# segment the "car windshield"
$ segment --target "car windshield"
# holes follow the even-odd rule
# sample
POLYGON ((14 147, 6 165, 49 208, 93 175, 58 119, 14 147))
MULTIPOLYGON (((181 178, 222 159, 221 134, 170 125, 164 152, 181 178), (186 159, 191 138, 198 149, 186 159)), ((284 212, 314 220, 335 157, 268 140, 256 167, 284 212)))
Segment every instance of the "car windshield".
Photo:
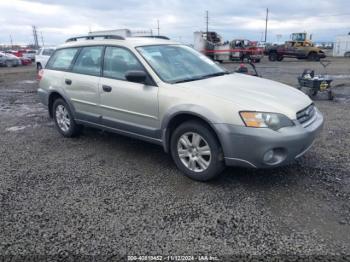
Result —
POLYGON ((153 46, 144 46, 136 48, 153 69, 160 78, 165 82, 175 84, 173 83, 178 83, 198 80, 206 78, 228 74, 228 72, 223 69, 214 62, 202 54, 187 46, 179 45, 157 45, 153 46))

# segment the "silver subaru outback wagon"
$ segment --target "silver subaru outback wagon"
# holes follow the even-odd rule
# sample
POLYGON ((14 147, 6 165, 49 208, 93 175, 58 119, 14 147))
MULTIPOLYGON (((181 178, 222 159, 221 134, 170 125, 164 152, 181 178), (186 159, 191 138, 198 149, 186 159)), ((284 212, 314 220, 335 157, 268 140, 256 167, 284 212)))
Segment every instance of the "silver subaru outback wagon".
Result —
POLYGON ((170 153, 177 167, 189 177, 196 180, 205 181, 213 178, 222 172, 225 166, 238 166, 254 168, 265 168, 281 166, 292 162, 303 155, 312 145, 323 125, 323 116, 308 97, 295 88, 269 80, 236 73, 229 73, 202 54, 188 47, 169 40, 150 38, 125 38, 118 36, 105 35, 72 38, 56 49, 44 69, 39 72, 40 86, 38 93, 43 104, 47 106, 58 130, 65 138, 78 135, 83 125, 103 129, 161 145, 165 151, 170 153))

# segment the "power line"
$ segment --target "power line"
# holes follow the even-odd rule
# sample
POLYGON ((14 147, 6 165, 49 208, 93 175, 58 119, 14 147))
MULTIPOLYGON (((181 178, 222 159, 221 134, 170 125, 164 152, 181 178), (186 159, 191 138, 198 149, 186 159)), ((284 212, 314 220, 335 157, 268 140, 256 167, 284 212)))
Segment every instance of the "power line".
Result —
POLYGON ((157 25, 158 37, 160 34, 160 29, 159 22, 159 18, 157 21, 157 25))
POLYGON ((41 36, 42 45, 44 48, 45 44, 44 46, 44 40, 43 36, 42 31, 40 32, 41 36))
POLYGON ((10 38, 11 48, 13 48, 13 42, 12 35, 10 33, 10 38))
POLYGON ((326 15, 322 15, 310 16, 312 17, 322 17, 337 16, 346 16, 350 15, 350 13, 341 13, 337 14, 326 15))
POLYGON ((34 45, 37 50, 38 47, 39 46, 37 33, 36 26, 33 25, 32 27, 34 40, 34 45))
POLYGON ((210 12, 206 11, 206 36, 208 40, 209 25, 209 13, 210 12))

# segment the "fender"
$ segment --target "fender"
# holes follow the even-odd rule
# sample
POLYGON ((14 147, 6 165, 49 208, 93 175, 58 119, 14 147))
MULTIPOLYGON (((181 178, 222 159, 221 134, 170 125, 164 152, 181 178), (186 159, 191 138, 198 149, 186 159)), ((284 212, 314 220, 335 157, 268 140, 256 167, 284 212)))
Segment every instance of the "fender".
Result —
MULTIPOLYGON (((181 105, 177 105, 171 108, 164 114, 163 119, 161 123, 162 139, 163 147, 165 152, 169 152, 169 145, 170 131, 168 127, 171 120, 178 116, 183 114, 190 115, 197 117, 209 124, 217 135, 217 131, 214 124, 217 123, 223 123, 223 120, 217 115, 210 111, 206 108, 202 106, 193 104, 183 104, 181 105)), ((220 139, 218 135, 219 141, 220 139)))

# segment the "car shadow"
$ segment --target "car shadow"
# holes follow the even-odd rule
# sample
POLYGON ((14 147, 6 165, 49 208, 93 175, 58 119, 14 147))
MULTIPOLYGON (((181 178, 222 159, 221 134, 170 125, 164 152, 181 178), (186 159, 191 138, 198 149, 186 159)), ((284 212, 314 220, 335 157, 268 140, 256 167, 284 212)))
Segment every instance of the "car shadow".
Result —
MULTIPOLYGON (((165 173, 170 173, 176 176, 167 176, 166 174, 158 173, 165 179, 169 178, 169 183, 176 183, 178 187, 182 186, 191 188, 196 187, 197 183, 201 184, 203 182, 196 182, 185 176, 177 168, 172 160, 170 154, 166 154, 161 146, 153 144, 132 138, 117 134, 88 127, 84 127, 82 138, 92 139, 94 143, 102 143, 109 147, 109 150, 116 150, 115 147, 122 151, 123 154, 132 156, 135 161, 149 165, 161 170, 165 173)), ((227 167, 221 175, 210 181, 205 183, 212 188, 229 187, 239 185, 252 190, 268 190, 273 187, 276 188, 295 185, 300 180, 302 180, 301 176, 305 176, 305 172, 303 172, 303 166, 298 162, 287 166, 267 169, 260 169, 233 167, 227 167)))

